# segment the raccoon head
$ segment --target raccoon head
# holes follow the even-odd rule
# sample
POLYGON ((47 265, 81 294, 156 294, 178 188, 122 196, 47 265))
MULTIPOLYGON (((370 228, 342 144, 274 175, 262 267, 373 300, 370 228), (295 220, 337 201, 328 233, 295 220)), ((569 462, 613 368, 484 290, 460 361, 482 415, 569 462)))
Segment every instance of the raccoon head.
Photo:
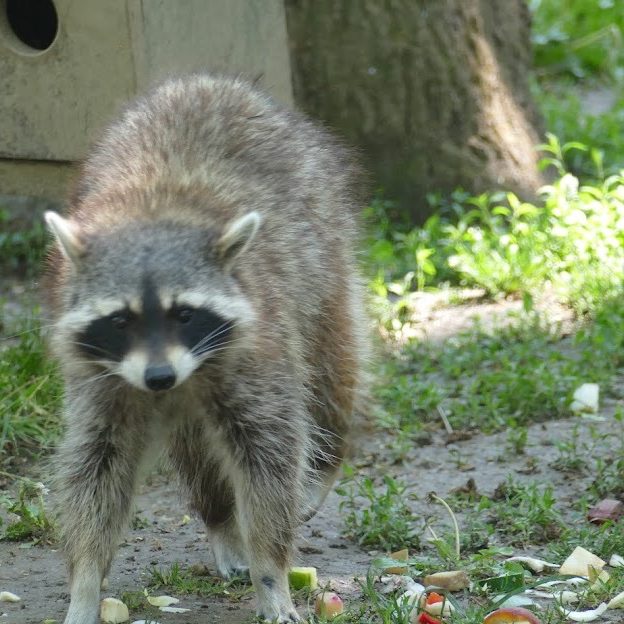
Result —
POLYGON ((94 365, 102 369, 102 375, 117 375, 134 387, 148 391, 168 390, 184 382, 204 363, 231 349, 244 338, 245 329, 253 325, 254 311, 241 289, 232 269, 251 242, 260 224, 260 214, 253 212, 231 222, 219 234, 170 222, 135 222, 107 229, 104 233, 82 231, 76 223, 49 211, 44 217, 70 267, 63 288, 65 307, 57 323, 52 340, 65 365, 80 369, 94 365))

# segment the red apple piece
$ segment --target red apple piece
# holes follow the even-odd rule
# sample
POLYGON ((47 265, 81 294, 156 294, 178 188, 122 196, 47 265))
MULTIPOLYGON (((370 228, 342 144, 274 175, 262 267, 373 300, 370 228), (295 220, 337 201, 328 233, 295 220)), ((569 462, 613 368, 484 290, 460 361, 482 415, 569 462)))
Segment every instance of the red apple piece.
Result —
POLYGON ((509 608, 502 608, 488 614, 485 618, 483 624, 541 624, 540 622, 533 612, 521 607, 511 607, 509 608))

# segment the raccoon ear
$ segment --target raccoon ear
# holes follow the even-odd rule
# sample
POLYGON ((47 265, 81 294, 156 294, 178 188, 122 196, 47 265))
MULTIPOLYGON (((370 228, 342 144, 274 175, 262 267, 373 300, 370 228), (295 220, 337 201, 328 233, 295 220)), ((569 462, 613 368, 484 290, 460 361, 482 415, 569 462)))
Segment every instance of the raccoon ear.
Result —
POLYGON ((48 228, 55 237, 60 248, 63 253, 72 263, 77 264, 84 253, 84 244, 81 239, 78 226, 70 220, 62 217, 57 213, 52 211, 46 211, 44 217, 48 228))
POLYGON ((254 237, 261 223, 261 217, 258 212, 253 211, 229 223, 222 234, 217 243, 217 249, 220 259, 225 263, 229 264, 245 250, 254 237))

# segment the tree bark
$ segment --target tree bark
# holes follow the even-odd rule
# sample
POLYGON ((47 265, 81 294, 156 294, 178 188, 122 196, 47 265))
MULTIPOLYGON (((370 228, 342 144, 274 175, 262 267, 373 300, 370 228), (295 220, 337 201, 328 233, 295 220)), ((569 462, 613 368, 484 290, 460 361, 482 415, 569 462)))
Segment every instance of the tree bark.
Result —
POLYGON ((314 117, 321 120, 363 151, 364 160, 387 197, 399 199, 418 221, 429 213, 425 194, 434 191, 449 191, 460 186, 474 193, 496 188, 510 189, 530 198, 543 181, 537 169, 540 121, 527 84, 531 64, 530 13, 524 0, 285 0, 295 99, 300 107, 314 117))

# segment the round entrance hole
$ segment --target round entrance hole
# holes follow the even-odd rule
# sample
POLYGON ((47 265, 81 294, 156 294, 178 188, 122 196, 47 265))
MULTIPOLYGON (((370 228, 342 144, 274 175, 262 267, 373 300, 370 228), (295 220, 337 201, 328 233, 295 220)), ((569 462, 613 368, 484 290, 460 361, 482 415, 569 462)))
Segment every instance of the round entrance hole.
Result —
POLYGON ((6 22, 5 27, 14 38, 21 44, 19 51, 29 53, 38 53, 46 50, 54 43, 58 30, 58 16, 52 0, 4 0, 0 5, 4 3, 4 10, 6 22))

